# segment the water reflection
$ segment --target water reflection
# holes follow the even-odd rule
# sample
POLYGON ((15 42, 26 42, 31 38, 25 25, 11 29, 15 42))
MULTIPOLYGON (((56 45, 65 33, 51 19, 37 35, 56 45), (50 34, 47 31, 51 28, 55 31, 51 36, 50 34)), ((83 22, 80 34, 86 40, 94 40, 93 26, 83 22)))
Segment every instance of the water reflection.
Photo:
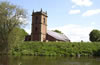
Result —
POLYGON ((17 57, 9 56, 9 59, 8 58, 8 56, 4 57, 0 57, 0 65, 100 65, 100 58, 86 57, 77 58, 73 57, 45 57, 41 56, 43 57, 37 56, 27 56, 17 57), (9 61, 9 62, 8 64, 8 59, 9 61))
POLYGON ((8 56, 0 56, 0 65, 8 65, 8 56))

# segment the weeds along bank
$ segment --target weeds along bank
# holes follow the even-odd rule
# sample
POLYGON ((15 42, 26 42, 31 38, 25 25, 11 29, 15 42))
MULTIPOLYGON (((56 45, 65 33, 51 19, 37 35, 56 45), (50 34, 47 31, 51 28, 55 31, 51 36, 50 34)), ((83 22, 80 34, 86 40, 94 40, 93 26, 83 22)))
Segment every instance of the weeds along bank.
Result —
POLYGON ((100 56, 100 43, 98 42, 99 43, 95 42, 94 43, 90 42, 86 42, 80 43, 82 42, 78 43, 80 42, 73 43, 75 42, 72 43, 68 42, 24 42, 20 44, 21 45, 16 46, 12 49, 10 51, 11 54, 14 55, 28 55, 43 56, 79 56, 77 55, 86 56, 100 56))

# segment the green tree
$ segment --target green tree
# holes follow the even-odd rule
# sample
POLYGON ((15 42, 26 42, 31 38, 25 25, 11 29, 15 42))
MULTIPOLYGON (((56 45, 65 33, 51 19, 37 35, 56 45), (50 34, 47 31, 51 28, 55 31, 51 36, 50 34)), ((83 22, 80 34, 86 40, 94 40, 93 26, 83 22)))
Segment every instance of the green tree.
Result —
POLYGON ((28 35, 28 33, 23 29, 16 27, 18 28, 13 29, 9 35, 9 36, 8 40, 9 38, 8 42, 10 43, 10 48, 13 48, 21 44, 24 40, 26 35, 28 35))
POLYGON ((57 30, 53 30, 53 31, 58 33, 63 34, 61 31, 57 30))
POLYGON ((8 45, 11 43, 8 43, 9 33, 10 35, 11 31, 17 27, 19 27, 23 24, 25 19, 26 19, 26 11, 23 9, 19 7, 8 2, 1 2, 0 5, 0 51, 8 51, 8 45))
POLYGON ((90 37, 90 41, 95 42, 99 42, 100 40, 100 31, 95 29, 91 31, 89 35, 90 37))

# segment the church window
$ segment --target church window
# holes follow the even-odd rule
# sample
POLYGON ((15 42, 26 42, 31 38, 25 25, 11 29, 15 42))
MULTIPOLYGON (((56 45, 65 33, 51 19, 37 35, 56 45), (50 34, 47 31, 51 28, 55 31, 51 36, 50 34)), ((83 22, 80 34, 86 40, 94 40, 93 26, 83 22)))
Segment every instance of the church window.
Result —
POLYGON ((37 25, 38 18, 36 15, 36 22, 35 22, 37 25))
POLYGON ((45 23, 45 17, 44 19, 44 25, 45 23))
POLYGON ((37 31, 37 27, 36 26, 35 31, 37 31))

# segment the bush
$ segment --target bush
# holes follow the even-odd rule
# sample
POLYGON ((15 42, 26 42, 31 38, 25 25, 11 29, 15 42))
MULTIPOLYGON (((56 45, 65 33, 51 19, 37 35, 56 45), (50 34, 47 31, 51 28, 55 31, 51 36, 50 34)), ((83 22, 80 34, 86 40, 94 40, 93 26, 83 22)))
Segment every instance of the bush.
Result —
POLYGON ((72 42, 74 43, 68 42, 25 42, 21 43, 18 47, 13 48, 13 52, 11 53, 16 52, 15 54, 16 56, 16 53, 23 55, 28 55, 43 56, 79 56, 77 55, 86 56, 92 56, 90 55, 94 56, 92 55, 96 56, 96 55, 100 56, 100 43, 98 42, 81 42, 83 43, 79 42, 81 43, 77 42, 76 43, 72 42))

